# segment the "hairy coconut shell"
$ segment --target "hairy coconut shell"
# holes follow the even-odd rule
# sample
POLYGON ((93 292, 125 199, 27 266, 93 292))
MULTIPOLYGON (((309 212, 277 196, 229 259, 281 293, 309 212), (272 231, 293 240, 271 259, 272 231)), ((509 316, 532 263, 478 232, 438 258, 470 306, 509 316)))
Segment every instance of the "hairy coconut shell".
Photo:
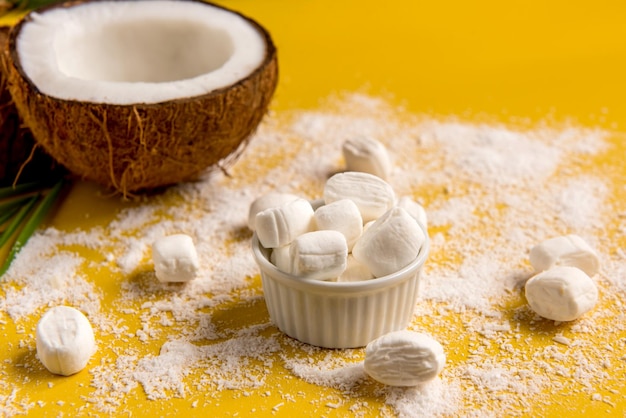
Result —
MULTIPOLYGON (((63 100, 41 93, 23 71, 17 49, 16 40, 22 26, 34 18, 28 13, 11 32, 9 40, 8 68, 11 94, 17 108, 36 139, 50 155, 78 176, 113 188, 125 194, 195 179, 209 167, 219 163, 226 164, 239 154, 266 113, 278 81, 278 69, 276 49, 268 32, 256 22, 242 15, 264 38, 267 46, 265 60, 253 73, 231 86, 202 95, 153 104, 120 105, 63 100)), ((66 8, 85 3, 81 0, 52 5, 36 12, 41 13, 56 7, 66 8)))
POLYGON ((51 172, 58 169, 55 165, 53 160, 38 147, 29 129, 25 127, 14 104, 8 89, 8 81, 6 69, 5 54, 8 43, 8 39, 11 28, 3 25, 0 29, 0 75, 0 187, 8 186, 18 182, 24 182, 46 180, 50 177, 51 172))

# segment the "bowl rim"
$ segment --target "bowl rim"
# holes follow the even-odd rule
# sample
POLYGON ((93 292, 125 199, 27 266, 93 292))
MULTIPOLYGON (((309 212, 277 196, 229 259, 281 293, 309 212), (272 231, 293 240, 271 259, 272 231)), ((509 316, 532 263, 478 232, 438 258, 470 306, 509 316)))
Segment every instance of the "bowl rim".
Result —
POLYGON ((419 269, 424 265, 429 253, 430 247, 430 238, 427 229, 418 221, 416 221, 423 233, 425 238, 416 258, 406 266, 396 272, 376 278, 359 281, 343 282, 325 281, 305 278, 293 275, 282 271, 269 261, 264 251, 270 251, 260 244, 256 232, 253 233, 251 246, 254 258, 262 273, 265 273, 286 286, 300 288, 307 291, 326 293, 346 293, 351 294, 360 292, 377 290, 390 287, 399 282, 406 280, 407 275, 419 269))

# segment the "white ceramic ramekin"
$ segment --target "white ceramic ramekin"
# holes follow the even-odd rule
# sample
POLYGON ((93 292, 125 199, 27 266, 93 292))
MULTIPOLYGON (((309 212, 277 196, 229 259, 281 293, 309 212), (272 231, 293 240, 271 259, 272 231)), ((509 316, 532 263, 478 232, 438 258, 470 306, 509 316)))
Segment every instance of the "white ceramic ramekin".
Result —
POLYGON ((389 332, 404 329, 409 325, 413 315, 418 295, 418 287, 421 270, 428 255, 429 247, 429 238, 423 226, 426 238, 416 259, 406 267, 390 275, 368 280, 355 282, 332 282, 304 279, 279 271, 269 260, 270 251, 261 246, 255 234, 252 240, 253 255, 260 269, 265 300, 271 319, 282 332, 298 340, 312 345, 329 348, 346 348, 361 347, 380 336, 389 332))

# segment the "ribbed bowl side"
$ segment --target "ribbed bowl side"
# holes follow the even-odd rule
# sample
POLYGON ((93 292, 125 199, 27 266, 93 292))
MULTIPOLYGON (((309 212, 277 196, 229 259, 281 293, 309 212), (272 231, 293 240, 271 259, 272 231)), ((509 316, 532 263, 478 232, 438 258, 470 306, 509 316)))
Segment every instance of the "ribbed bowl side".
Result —
POLYGON ((361 347, 385 333, 406 328, 411 321, 417 298, 420 268, 401 281, 391 286, 351 295, 308 292, 275 279, 262 271, 263 290, 270 317, 280 330, 286 334, 305 343, 328 348, 342 348, 361 347))

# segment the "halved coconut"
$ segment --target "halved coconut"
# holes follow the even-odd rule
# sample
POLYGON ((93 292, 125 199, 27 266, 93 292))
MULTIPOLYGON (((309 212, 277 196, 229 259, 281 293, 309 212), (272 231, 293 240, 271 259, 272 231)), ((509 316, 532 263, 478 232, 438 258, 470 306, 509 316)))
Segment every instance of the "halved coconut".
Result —
POLYGON ((212 4, 194 0, 117 0, 113 1, 76 1, 58 4, 29 13, 11 32, 8 51, 10 90, 18 110, 36 138, 51 155, 77 175, 126 192, 149 189, 195 178, 209 167, 223 160, 227 162, 236 157, 265 114, 277 83, 278 73, 276 50, 268 32, 254 21, 237 13, 212 4))

